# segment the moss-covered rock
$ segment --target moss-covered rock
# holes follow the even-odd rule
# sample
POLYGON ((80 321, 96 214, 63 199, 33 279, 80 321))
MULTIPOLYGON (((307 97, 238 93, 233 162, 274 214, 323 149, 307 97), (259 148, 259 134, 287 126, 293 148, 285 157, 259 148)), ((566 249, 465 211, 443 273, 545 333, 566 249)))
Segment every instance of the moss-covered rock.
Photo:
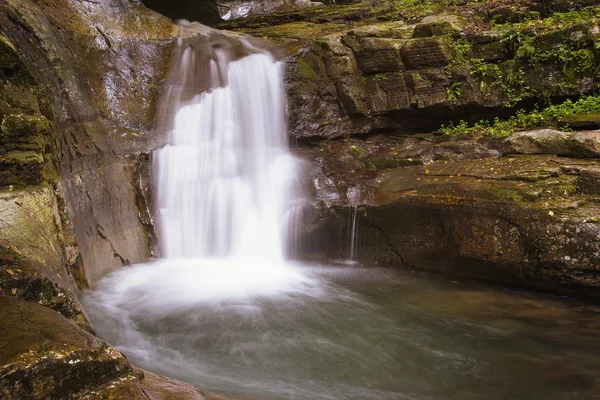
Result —
POLYGON ((515 133, 507 138, 504 142, 506 152, 510 154, 555 154, 569 157, 580 158, 596 158, 600 157, 600 131, 590 131, 570 133, 549 129, 529 131, 515 133))
POLYGON ((122 354, 86 332, 81 330, 61 315, 45 307, 19 299, 0 295, 0 326, 0 334, 2 338, 0 346, 0 394, 7 399, 84 398, 93 394, 103 387, 119 381, 136 379, 131 368, 122 354))
POLYGON ((460 276, 598 300, 600 296, 600 283, 598 271, 600 249, 597 239, 600 234, 599 204, 600 176, 596 158, 567 158, 544 153, 568 154, 572 157, 585 157, 596 150, 597 132, 568 133, 553 131, 539 131, 503 139, 464 139, 430 135, 390 138, 380 135, 366 140, 324 141, 314 148, 298 151, 315 165, 308 179, 314 186, 315 208, 306 214, 303 240, 305 257, 347 257, 350 246, 348 214, 357 208, 358 242, 356 253, 358 260, 366 262, 378 261, 403 267, 436 271, 451 276, 460 276), (522 156, 504 154, 519 136, 522 156))
POLYGON ((291 134, 297 137, 337 138, 365 134, 382 130, 398 132, 433 131, 450 122, 462 118, 474 121, 509 112, 510 108, 522 104, 576 96, 594 91, 596 83, 592 76, 600 60, 596 46, 600 29, 598 25, 598 8, 585 9, 586 1, 570 2, 573 11, 560 14, 566 9, 558 3, 544 4, 515 0, 500 7, 472 1, 428 2, 390 2, 369 8, 366 3, 278 14, 229 23, 222 26, 262 37, 272 37, 284 44, 289 55, 287 81, 291 134), (313 74, 294 74, 295 66, 326 64, 325 73, 313 68, 313 74), (361 19, 346 18, 352 13, 360 13, 361 19), (305 25, 302 29, 287 29, 297 25, 305 25), (325 102, 327 113, 319 108, 325 102))
POLYGON ((80 329, 70 321, 54 311, 30 302, 0 294, 0 397, 7 400, 37 399, 105 399, 160 400, 174 399, 189 400, 225 400, 210 394, 204 394, 191 386, 174 380, 157 376, 140 370, 130 365, 123 354, 87 332, 80 329))
POLYGON ((586 114, 570 115, 563 117, 557 122, 560 127, 576 130, 589 130, 600 129, 600 115, 596 113, 591 114, 586 114))

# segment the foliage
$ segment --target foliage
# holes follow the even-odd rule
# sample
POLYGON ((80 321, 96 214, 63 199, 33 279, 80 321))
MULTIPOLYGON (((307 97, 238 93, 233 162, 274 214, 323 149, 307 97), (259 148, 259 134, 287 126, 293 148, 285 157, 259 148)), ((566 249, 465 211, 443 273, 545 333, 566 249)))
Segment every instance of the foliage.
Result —
POLYGON ((492 121, 483 120, 470 126, 466 121, 460 121, 457 125, 442 126, 441 131, 447 135, 464 134, 475 134, 496 137, 503 137, 508 136, 519 130, 529 129, 543 126, 554 127, 561 118, 572 115, 600 113, 600 95, 582 97, 575 102, 568 100, 558 105, 551 105, 541 110, 535 109, 529 112, 524 110, 520 110, 513 116, 508 119, 503 120, 496 118, 492 121))
POLYGON ((449 86, 445 88, 446 92, 446 97, 447 101, 450 106, 458 105, 461 95, 462 97, 461 82, 454 82, 449 86))
POLYGON ((352 157, 356 159, 360 159, 364 157, 366 155, 365 154, 364 150, 356 146, 352 145, 348 151, 348 152, 352 157))
POLYGON ((492 21, 491 28, 499 30, 512 29, 514 33, 524 29, 533 28, 539 30, 550 29, 555 30, 563 27, 580 23, 600 17, 600 8, 597 6, 591 6, 578 10, 573 10, 566 12, 556 12, 544 19, 534 18, 527 18, 522 22, 515 23, 497 24, 492 21))

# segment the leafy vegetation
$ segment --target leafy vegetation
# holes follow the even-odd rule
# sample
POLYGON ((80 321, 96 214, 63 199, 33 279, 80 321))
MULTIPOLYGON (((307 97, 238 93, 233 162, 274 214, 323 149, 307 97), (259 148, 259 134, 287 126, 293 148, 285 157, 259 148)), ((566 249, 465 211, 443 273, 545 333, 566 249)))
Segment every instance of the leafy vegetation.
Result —
POLYGON ((462 96, 461 83, 462 82, 454 82, 449 86, 445 88, 446 92, 446 97, 448 104, 452 107, 458 104, 459 104, 460 97, 462 96))
POLYGON ((567 26, 584 22, 600 17, 600 8, 597 6, 591 6, 578 10, 574 10, 566 12, 556 12, 546 18, 541 19, 533 13, 531 13, 529 18, 526 17, 523 22, 499 24, 495 23, 492 19, 490 28, 498 30, 508 29, 517 30, 524 30, 534 28, 539 31, 541 29, 555 30, 567 26))
POLYGON ((496 137, 505 137, 510 135, 517 131, 539 127, 555 127, 561 118, 569 116, 576 115, 600 113, 600 95, 582 97, 576 101, 568 100, 560 104, 555 105, 551 105, 541 110, 535 109, 529 112, 524 110, 520 110, 513 116, 508 119, 502 119, 496 118, 492 121, 483 120, 471 125, 464 121, 460 121, 457 125, 442 126, 441 131, 445 134, 452 135, 461 134, 482 135, 496 137))

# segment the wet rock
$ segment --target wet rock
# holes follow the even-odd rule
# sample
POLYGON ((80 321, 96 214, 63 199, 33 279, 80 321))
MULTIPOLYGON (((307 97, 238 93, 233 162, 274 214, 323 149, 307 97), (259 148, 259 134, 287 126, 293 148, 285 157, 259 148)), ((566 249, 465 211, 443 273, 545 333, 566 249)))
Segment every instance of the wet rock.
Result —
MULTIPOLYGON (((365 141, 325 142, 312 149, 299 152, 315 166, 306 184, 313 188, 315 206, 305 216, 302 257, 348 257, 352 211, 359 206, 357 256, 360 261, 390 263, 406 268, 424 269, 452 276, 460 276, 598 300, 600 296, 600 249, 597 239, 600 234, 597 196, 600 186, 597 163, 594 159, 574 159, 542 154, 502 157, 500 151, 473 140, 442 141, 433 136, 419 140, 408 138, 397 141, 380 138, 365 141)), ((552 134, 536 134, 531 136, 555 138, 552 134)))
MULTIPOLYGON (((34 399, 57 398, 67 399, 82 398, 92 398, 105 388, 118 382, 135 379, 133 371, 122 354, 76 326, 61 315, 45 307, 27 301, 0 295, 0 337, 0 395, 6 399, 34 399)), ((136 398, 143 398, 140 392, 136 398)))
POLYGON ((507 138, 504 143, 506 152, 510 154, 556 154, 570 157, 581 158, 600 157, 600 131, 587 131, 572 133, 563 132, 550 129, 543 129, 516 133, 507 138))
MULTIPOLYGON (((326 138, 331 139, 369 134, 381 131, 404 133, 435 131, 445 124, 462 119, 474 122, 510 113, 510 108, 524 101, 541 103, 544 98, 565 98, 593 92, 595 86, 589 64, 584 67, 577 57, 592 59, 598 30, 595 18, 554 26, 537 27, 515 26, 514 37, 505 30, 490 27, 489 5, 468 2, 439 13, 414 9, 398 11, 379 9, 375 11, 357 5, 327 10, 284 13, 227 24, 222 27, 274 39, 281 43, 289 56, 286 62, 290 133, 297 138, 326 138), (530 60, 531 54, 523 54, 525 42, 543 56, 538 60, 530 60), (356 22, 343 18, 350 12, 360 13, 363 17, 356 22)), ((536 18, 540 15, 528 2, 517 1, 493 12, 508 21, 536 18)), ((561 5, 553 4, 548 9, 561 9, 561 5)))
POLYGON ((54 190, 46 186, 40 187, 0 190, 0 292, 38 303, 51 308, 76 322, 85 329, 92 330, 76 296, 78 289, 74 274, 79 272, 79 255, 68 228, 63 226, 60 208, 54 190))
POLYGON ((77 326, 56 312, 37 304, 0 294, 0 397, 7 400, 38 399, 114 399, 166 400, 170 399, 193 400, 220 400, 224 399, 209 393, 204 393, 184 383, 142 371, 130 365, 123 354, 77 326))

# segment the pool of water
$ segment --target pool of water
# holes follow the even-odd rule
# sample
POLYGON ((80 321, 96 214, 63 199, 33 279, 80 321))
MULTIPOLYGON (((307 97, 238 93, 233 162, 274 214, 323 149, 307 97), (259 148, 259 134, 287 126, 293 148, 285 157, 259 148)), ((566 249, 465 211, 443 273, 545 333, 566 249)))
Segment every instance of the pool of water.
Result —
POLYGON ((453 282, 398 271, 390 268, 330 265, 287 265, 270 269, 245 263, 182 260, 173 262, 157 262, 123 269, 105 278, 96 289, 84 295, 84 305, 99 336, 124 352, 132 362, 148 370, 173 377, 221 394, 240 399, 298 400, 511 399, 600 399, 600 307, 571 300, 467 283, 453 282))

